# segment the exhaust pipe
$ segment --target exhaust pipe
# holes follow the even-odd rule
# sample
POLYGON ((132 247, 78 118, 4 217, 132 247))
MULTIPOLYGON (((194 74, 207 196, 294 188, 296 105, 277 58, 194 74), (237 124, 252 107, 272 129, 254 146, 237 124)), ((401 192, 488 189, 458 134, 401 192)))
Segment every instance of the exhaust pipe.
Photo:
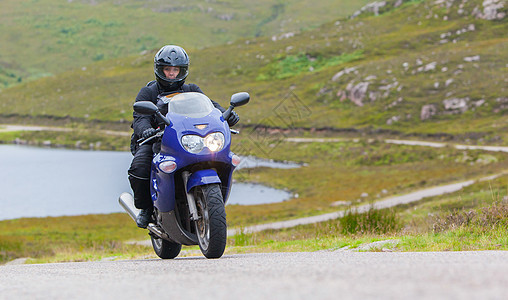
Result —
POLYGON ((124 192, 120 195, 119 199, 119 203, 122 207, 131 217, 135 222, 136 218, 140 211, 140 209, 137 209, 134 205, 134 201, 133 196, 129 193, 124 192))

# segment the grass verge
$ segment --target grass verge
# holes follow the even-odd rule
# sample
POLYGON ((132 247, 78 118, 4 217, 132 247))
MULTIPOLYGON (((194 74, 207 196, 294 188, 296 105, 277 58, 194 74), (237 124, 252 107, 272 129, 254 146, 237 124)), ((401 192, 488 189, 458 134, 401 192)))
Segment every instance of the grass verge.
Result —
MULTIPOLYGON (((401 206, 390 209, 374 210, 359 214, 351 210, 344 218, 330 221, 280 230, 270 230, 249 234, 241 233, 229 238, 226 254, 262 252, 340 250, 377 251, 445 251, 508 250, 508 190, 505 177, 486 183, 478 183, 454 194, 430 198, 412 205, 401 206), (367 244, 388 240, 397 240, 392 246, 373 246, 369 248, 363 247, 367 244), (482 191, 485 185, 489 185, 488 192, 482 191)), ((135 258, 156 258, 151 247, 124 243, 129 240, 144 240, 148 238, 146 231, 138 229, 126 214, 112 214, 49 218, 34 218, 0 221, 0 264, 21 257, 30 257, 28 263, 130 259, 135 258)), ((181 256, 199 255, 198 247, 185 247, 181 256)))

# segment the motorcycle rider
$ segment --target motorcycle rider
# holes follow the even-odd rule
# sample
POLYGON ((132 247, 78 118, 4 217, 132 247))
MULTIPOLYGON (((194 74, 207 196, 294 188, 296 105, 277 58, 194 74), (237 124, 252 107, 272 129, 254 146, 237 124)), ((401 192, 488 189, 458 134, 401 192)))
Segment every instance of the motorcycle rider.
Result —
MULTIPOLYGON (((153 143, 148 143, 138 146, 136 141, 141 138, 147 139, 157 133, 156 128, 160 126, 154 116, 140 115, 134 111, 132 127, 134 131, 131 141, 131 150, 134 156, 128 171, 130 185, 134 193, 134 201, 136 208, 141 209, 136 221, 138 227, 145 229, 152 219, 153 209, 153 202, 151 198, 150 187, 150 180, 151 162, 154 154, 153 143)), ((171 93, 194 92, 204 93, 196 84, 184 84, 189 72, 189 57, 183 48, 175 45, 165 45, 156 54, 154 58, 154 66, 155 80, 150 82, 139 91, 135 101, 150 101, 157 105, 159 95, 171 93)), ((239 121, 239 116, 234 110, 227 120, 226 120, 231 127, 239 121)), ((212 101, 213 105, 222 112, 226 110, 217 103, 212 101)))

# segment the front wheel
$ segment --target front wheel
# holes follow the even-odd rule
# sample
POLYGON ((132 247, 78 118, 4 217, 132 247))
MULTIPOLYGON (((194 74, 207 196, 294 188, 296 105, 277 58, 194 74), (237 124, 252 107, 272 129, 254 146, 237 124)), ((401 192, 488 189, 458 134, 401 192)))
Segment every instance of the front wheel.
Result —
POLYGON ((182 245, 165 240, 157 237, 151 236, 152 245, 155 253, 161 258, 164 259, 172 259, 176 257, 180 253, 182 245))
POLYGON ((195 221, 196 231, 198 238, 199 246, 204 256, 208 258, 220 258, 223 254, 225 249, 227 238, 227 228, 225 207, 219 184, 209 184, 211 185, 198 186, 194 188, 194 193, 198 215, 198 220, 195 221))

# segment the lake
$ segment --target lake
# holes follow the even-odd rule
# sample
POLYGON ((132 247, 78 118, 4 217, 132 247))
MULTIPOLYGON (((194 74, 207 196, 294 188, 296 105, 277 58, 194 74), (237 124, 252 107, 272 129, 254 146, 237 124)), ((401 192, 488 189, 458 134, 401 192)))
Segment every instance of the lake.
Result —
MULTIPOLYGON (((0 220, 24 217, 39 217, 124 212, 118 203, 118 197, 123 191, 132 192, 126 175, 133 155, 128 152, 102 151, 90 151, 33 147, 14 145, 0 145, 0 220)), ((245 205, 262 204, 284 201, 291 197, 290 193, 261 185, 245 183, 234 183, 228 203, 245 205)), ((300 165, 280 163, 248 157, 242 160, 243 167, 250 168, 258 166, 293 168, 300 165)))

